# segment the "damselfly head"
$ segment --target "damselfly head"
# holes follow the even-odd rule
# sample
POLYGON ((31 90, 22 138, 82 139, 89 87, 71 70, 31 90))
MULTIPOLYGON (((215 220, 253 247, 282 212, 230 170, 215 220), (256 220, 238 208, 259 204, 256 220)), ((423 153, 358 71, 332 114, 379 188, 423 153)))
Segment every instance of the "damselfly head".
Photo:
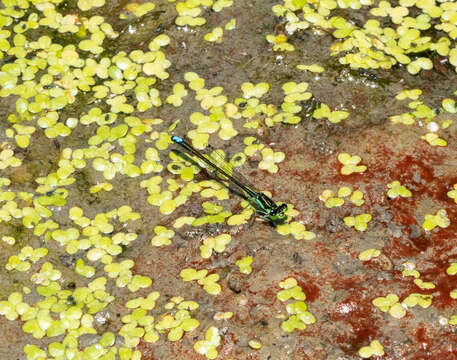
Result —
POLYGON ((269 221, 275 226, 283 224, 287 219, 286 210, 287 212, 287 206, 286 204, 282 204, 271 210, 268 216, 269 221))
POLYGON ((175 135, 171 137, 171 140, 176 143, 181 144, 179 143, 183 143, 184 140, 180 137, 175 135))

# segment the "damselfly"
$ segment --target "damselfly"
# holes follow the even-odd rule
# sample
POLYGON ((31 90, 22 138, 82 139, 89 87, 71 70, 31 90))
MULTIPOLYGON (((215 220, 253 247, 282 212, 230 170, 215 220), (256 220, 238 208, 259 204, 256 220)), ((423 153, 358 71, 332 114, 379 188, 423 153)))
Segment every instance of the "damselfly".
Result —
POLYGON ((170 140, 179 145, 188 153, 195 156, 202 161, 209 170, 214 172, 220 177, 229 181, 240 190, 240 195, 249 202, 251 206, 255 209, 256 213, 268 221, 274 226, 279 225, 285 222, 287 218, 286 212, 287 208, 286 204, 277 205, 272 199, 263 193, 256 190, 242 178, 237 177, 233 174, 233 170, 226 162, 221 167, 221 161, 213 158, 211 155, 203 153, 193 147, 189 142, 178 136, 172 136, 170 140))

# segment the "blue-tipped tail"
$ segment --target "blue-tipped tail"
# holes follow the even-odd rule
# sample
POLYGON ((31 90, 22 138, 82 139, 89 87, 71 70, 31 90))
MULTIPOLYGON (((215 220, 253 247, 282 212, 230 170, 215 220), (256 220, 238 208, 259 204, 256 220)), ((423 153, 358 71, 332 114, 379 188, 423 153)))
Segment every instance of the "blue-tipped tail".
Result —
POLYGON ((184 141, 181 137, 177 136, 173 136, 172 135, 171 140, 174 142, 179 144, 184 142, 184 141))

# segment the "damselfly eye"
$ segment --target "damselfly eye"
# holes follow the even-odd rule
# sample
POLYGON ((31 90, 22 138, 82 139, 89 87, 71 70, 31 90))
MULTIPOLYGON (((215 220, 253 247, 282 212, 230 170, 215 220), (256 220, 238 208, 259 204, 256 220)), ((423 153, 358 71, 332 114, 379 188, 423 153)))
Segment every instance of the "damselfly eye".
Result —
POLYGON ((285 216, 285 212, 287 209, 287 205, 285 204, 281 204, 281 205, 272 210, 271 214, 275 216, 281 216, 281 217, 285 216))

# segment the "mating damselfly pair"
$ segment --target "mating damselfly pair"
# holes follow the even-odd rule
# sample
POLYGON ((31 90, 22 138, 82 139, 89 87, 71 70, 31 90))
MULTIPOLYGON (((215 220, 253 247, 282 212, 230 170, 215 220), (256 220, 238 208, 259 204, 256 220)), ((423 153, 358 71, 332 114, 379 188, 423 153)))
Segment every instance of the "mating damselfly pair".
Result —
POLYGON ((195 149, 187 140, 175 135, 170 138, 173 142, 179 145, 188 153, 195 156, 203 162, 208 170, 215 173, 224 180, 227 180, 239 190, 238 192, 255 210, 257 214, 267 220, 274 226, 279 225, 285 222, 287 218, 286 212, 287 208, 286 204, 277 205, 272 199, 265 194, 256 190, 242 178, 234 174, 231 166, 225 162, 221 163, 221 160, 215 159, 210 155, 195 149))

